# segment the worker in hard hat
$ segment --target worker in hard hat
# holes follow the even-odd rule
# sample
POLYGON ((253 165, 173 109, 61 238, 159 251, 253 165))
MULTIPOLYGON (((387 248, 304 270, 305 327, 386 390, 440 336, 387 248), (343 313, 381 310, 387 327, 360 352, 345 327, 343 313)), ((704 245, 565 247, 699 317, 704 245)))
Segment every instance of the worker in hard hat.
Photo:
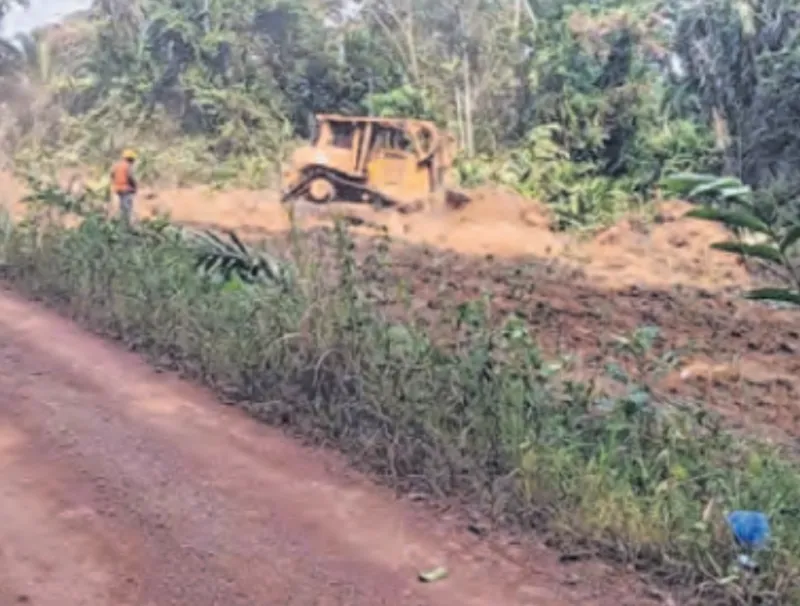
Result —
POLYGON ((124 151, 120 160, 114 164, 111 172, 112 190, 118 197, 121 217, 126 225, 130 225, 132 217, 134 197, 137 191, 137 182, 134 175, 134 165, 137 159, 136 153, 129 149, 124 151))

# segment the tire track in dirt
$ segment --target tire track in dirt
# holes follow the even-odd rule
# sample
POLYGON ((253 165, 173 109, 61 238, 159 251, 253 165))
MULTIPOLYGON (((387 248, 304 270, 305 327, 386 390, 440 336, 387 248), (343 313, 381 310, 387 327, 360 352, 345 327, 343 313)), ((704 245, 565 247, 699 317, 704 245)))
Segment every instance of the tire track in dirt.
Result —
POLYGON ((599 606, 649 603, 626 576, 601 566, 565 569, 553 552, 537 547, 499 549, 499 545, 458 530, 456 517, 434 520, 430 511, 393 499, 388 492, 349 472, 343 462, 329 453, 302 448, 281 435, 214 401, 206 392, 149 369, 137 357, 78 330, 73 324, 0 290, 0 521, 0 604, 27 603, 42 606, 285 605, 534 605, 591 604, 599 606), (442 582, 424 586, 416 582, 416 570, 446 564, 453 576, 442 582))

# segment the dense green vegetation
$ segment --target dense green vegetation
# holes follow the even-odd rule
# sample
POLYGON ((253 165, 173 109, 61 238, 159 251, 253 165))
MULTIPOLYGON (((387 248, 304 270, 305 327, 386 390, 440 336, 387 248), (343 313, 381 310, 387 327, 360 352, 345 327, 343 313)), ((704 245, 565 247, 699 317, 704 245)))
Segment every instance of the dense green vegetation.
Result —
POLYGON ((308 133, 310 116, 319 111, 405 115, 434 118, 457 135, 464 153, 458 169, 465 184, 493 178, 553 204, 565 226, 601 221, 646 198, 662 174, 679 170, 728 171, 755 187, 794 187, 793 158, 800 149, 792 119, 798 56, 797 3, 768 0, 680 0, 676 2, 608 0, 570 4, 557 0, 464 0, 453 3, 424 0, 297 0, 96 0, 90 16, 19 42, 19 52, 3 55, 1 69, 6 82, 1 98, 18 110, 3 136, 22 161, 41 162, 42 152, 59 164, 104 165, 126 144, 143 149, 143 177, 257 184, 268 182, 287 145, 308 133))
POLYGON ((668 367, 676 352, 654 355, 657 327, 643 327, 620 341, 616 360, 608 360, 608 375, 619 387, 608 392, 561 378, 563 361, 544 359, 524 323, 512 316, 496 327, 480 304, 467 304, 449 321, 462 337, 456 345, 442 348, 410 323, 390 323, 371 305, 382 282, 366 283, 356 278, 353 242, 341 224, 327 237, 334 268, 323 267, 302 233, 292 233, 291 256, 281 257, 220 238, 209 240, 172 226, 164 220, 143 222, 134 233, 104 215, 101 201, 88 194, 79 199, 34 182, 30 220, 0 229, 1 276, 32 296, 50 302, 80 322, 210 386, 263 419, 344 451, 354 462, 396 487, 437 497, 459 496, 496 519, 538 529, 564 550, 594 553, 638 566, 680 598, 704 604, 791 604, 800 599, 800 531, 795 522, 800 489, 800 472, 789 455, 726 431, 708 411, 658 399, 649 386, 668 367), (723 512, 739 508, 760 508, 771 516, 775 540, 758 559, 763 571, 756 576, 739 571, 723 512), (79 228, 64 229, 57 218, 66 210, 86 217, 79 228))
POLYGON ((730 230, 735 238, 712 243, 711 248, 738 255, 748 261, 758 263, 768 274, 774 285, 753 289, 746 293, 747 298, 800 307, 800 216, 796 213, 800 205, 796 199, 790 198, 778 199, 768 191, 757 191, 733 177, 676 173, 664 179, 664 184, 674 191, 702 204, 688 213, 690 217, 718 222, 730 230))

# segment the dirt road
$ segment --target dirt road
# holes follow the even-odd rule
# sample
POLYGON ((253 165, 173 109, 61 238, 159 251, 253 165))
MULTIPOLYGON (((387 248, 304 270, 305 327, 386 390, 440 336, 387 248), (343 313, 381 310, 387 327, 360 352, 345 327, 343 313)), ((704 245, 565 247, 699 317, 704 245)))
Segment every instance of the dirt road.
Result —
POLYGON ((401 501, 351 472, 331 453, 311 450, 213 400, 208 393, 150 369, 137 357, 83 332, 64 319, 0 289, 0 603, 44 606, 279 605, 481 605, 644 604, 628 582, 604 568, 566 569, 547 548, 504 548, 471 535, 447 517, 435 521, 429 509, 401 501), (447 565, 451 578, 425 586, 416 581, 416 570, 447 565))

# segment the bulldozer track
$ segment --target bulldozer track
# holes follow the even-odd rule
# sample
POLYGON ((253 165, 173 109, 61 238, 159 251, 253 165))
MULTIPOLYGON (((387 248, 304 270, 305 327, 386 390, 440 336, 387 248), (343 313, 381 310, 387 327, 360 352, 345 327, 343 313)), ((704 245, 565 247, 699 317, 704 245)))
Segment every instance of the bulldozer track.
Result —
POLYGON ((313 167, 307 171, 302 181, 282 196, 281 202, 290 202, 305 194, 311 182, 319 178, 326 179, 340 188, 346 188, 358 193, 361 197, 360 201, 364 201, 364 195, 375 206, 399 208, 404 206, 398 201, 386 196, 375 190, 361 183, 338 174, 331 169, 322 167, 313 167))

